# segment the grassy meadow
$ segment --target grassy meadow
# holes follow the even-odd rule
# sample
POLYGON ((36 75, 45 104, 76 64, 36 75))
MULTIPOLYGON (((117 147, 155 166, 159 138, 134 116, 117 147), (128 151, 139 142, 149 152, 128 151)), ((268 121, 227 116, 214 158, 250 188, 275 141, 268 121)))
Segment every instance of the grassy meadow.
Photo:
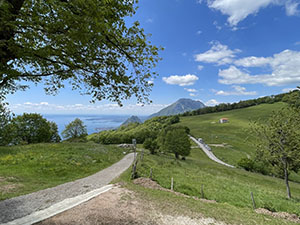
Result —
POLYGON ((153 180, 157 181, 162 187, 170 189, 172 176, 174 179, 174 190, 185 194, 191 196, 201 197, 201 184, 204 188, 204 198, 211 200, 215 200, 218 204, 212 204, 196 201, 192 199, 185 199, 179 196, 161 191, 155 190, 151 190, 134 185, 129 179, 130 175, 130 169, 115 182, 124 181, 127 187, 136 191, 161 204, 171 204, 174 209, 175 202, 180 202, 177 206, 178 215, 184 212, 180 210, 185 207, 190 210, 230 223, 239 224, 293 224, 289 222, 260 215, 253 212, 250 192, 253 192, 257 208, 265 208, 271 211, 282 211, 296 214, 300 217, 300 184, 292 182, 290 182, 293 199, 289 201, 286 197, 286 191, 284 181, 281 179, 249 172, 239 169, 228 168, 213 162, 198 148, 192 148, 191 155, 184 160, 175 160, 174 155, 164 154, 153 155, 149 154, 145 154, 141 163, 140 161, 137 169, 139 177, 149 177, 150 167, 153 171, 153 180))
POLYGON ((40 190, 84 177, 88 176, 105 168, 118 161, 124 156, 123 153, 124 150, 113 146, 105 146, 93 143, 68 143, 45 144, 36 144, 19 146, 5 147, 0 147, 0 200, 2 200, 40 190))
POLYGON ((228 111, 195 116, 183 117, 180 118, 180 124, 189 127, 193 136, 196 137, 201 137, 208 144, 223 144, 223 146, 211 146, 214 153, 218 158, 232 165, 237 165, 239 159, 253 156, 255 150, 249 134, 250 122, 253 121, 258 121, 263 122, 274 112, 287 104, 280 102, 279 103, 269 104, 263 104, 256 106, 228 111), (229 119, 229 123, 220 124, 219 119, 224 117, 229 119))

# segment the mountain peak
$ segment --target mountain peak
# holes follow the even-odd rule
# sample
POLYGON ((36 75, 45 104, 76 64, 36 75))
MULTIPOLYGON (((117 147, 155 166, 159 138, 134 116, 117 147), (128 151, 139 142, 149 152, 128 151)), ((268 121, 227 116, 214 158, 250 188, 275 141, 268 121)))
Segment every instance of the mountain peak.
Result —
POLYGON ((121 126, 125 126, 131 123, 142 123, 142 122, 139 117, 132 115, 134 116, 132 116, 125 121, 121 126))
POLYGON ((149 118, 155 117, 158 116, 164 116, 175 115, 183 113, 188 111, 192 111, 200 108, 204 108, 206 106, 200 101, 196 101, 191 99, 185 98, 181 98, 174 103, 161 110, 160 111, 149 116, 149 118))

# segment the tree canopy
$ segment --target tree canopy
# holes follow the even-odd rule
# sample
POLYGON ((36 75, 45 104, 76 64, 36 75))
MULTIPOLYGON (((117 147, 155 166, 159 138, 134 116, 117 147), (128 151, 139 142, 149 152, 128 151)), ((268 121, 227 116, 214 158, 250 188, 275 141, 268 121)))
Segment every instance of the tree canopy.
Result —
POLYGON ((175 157, 178 159, 180 155, 184 157, 189 155, 190 154, 191 144, 188 136, 185 127, 177 126, 173 126, 175 127, 169 127, 160 132, 157 142, 161 150, 169 152, 174 153, 175 157))
POLYGON ((83 122, 83 121, 77 118, 75 120, 71 122, 67 125, 66 126, 63 132, 62 131, 62 136, 67 139, 71 139, 84 138, 88 135, 86 127, 83 122))
POLYGON ((157 74, 152 70, 160 59, 158 55, 160 48, 154 46, 148 41, 148 37, 136 21, 130 27, 124 18, 135 15, 137 0, 124 1, 120 0, 52 0, 45 1, 31 0, 1 0, 0 5, 0 95, 4 96, 17 90, 26 88, 25 82, 44 83, 46 92, 54 95, 68 81, 73 89, 79 89, 81 93, 90 95, 92 101, 106 99, 117 102, 121 105, 122 100, 135 96, 139 102, 147 102, 152 83, 147 80, 157 74))
POLYGON ((289 199, 291 196, 289 185, 289 175, 291 171, 297 172, 300 168, 300 112, 292 107, 287 107, 273 113, 273 114, 266 124, 255 124, 253 127, 257 137, 255 141, 257 146, 257 160, 268 162, 281 177, 284 177, 287 189, 287 195, 289 199))

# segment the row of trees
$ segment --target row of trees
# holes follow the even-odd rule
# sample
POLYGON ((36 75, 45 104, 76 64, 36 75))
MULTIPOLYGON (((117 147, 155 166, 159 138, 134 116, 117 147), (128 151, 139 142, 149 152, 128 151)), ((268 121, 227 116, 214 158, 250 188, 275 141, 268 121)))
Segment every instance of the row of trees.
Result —
POLYGON ((291 92, 275 95, 263 97, 255 99, 246 100, 235 103, 223 103, 215 106, 209 107, 201 108, 197 110, 183 113, 182 116, 191 116, 204 114, 218 112, 226 111, 235 109, 239 109, 253 106, 261 104, 272 104, 276 102, 281 102, 294 103, 300 106, 300 92, 299 90, 295 90, 291 92))
POLYGON ((102 131, 92 137, 91 140, 97 143, 106 144, 112 144, 131 143, 132 139, 136 139, 137 143, 142 144, 148 138, 155 139, 160 131, 165 128, 180 121, 179 116, 162 116, 158 117, 152 118, 148 120, 141 124, 137 123, 131 123, 125 126, 122 126, 117 129, 113 130, 102 131))
MULTIPOLYGON (((28 114, 28 113, 14 117, 10 113, 4 105, 0 105, 0 122, 1 126, 0 135, 0 145, 4 146, 7 145, 30 144, 39 143, 60 142, 61 139, 58 133, 58 128, 56 123, 48 121, 39 114, 33 113, 28 114)), ((68 124, 62 134, 63 137, 68 140, 72 140, 85 138, 87 136, 87 132, 86 128, 83 123, 80 119, 76 119, 68 124)))

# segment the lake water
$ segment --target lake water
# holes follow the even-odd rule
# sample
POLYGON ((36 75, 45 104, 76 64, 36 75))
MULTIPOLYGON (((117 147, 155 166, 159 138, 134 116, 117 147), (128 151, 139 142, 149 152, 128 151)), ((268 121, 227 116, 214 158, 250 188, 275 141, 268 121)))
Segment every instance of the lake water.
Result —
MULTIPOLYGON (((48 114, 44 114, 43 117, 50 121, 51 121, 55 122, 58 126, 59 133, 61 136, 61 132, 65 129, 65 126, 77 118, 78 118, 83 121, 84 125, 86 125, 87 130, 89 135, 90 134, 104 130, 116 128, 118 127, 130 117, 132 115, 68 115, 48 114)), ((146 116, 138 116, 142 121, 146 119, 148 117, 146 116)))

